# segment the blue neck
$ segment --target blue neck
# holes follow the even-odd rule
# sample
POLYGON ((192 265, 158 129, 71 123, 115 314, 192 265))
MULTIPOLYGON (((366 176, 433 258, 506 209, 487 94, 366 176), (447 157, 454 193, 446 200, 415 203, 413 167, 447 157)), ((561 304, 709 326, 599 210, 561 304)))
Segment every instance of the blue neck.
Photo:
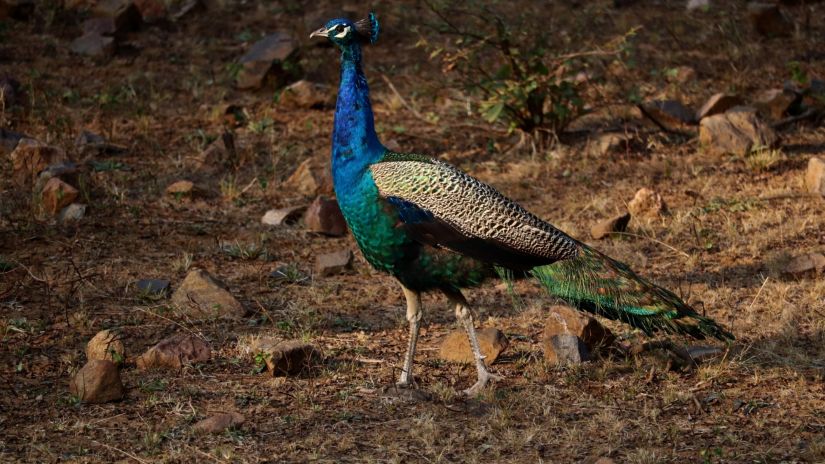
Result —
POLYGON ((369 165, 379 160, 386 150, 380 142, 376 134, 367 81, 362 69, 360 44, 354 43, 344 48, 342 55, 341 75, 334 121, 332 152, 332 170, 336 193, 340 194, 359 181, 369 165))

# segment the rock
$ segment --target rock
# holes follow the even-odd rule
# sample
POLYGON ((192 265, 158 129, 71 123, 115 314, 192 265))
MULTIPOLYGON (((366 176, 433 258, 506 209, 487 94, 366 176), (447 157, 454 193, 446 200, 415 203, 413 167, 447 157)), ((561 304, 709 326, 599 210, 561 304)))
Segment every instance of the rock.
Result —
POLYGON ((550 310, 546 321, 542 338, 542 345, 545 359, 552 363, 579 362, 589 359, 592 353, 613 345, 615 338, 610 330, 601 325, 596 319, 567 306, 553 306, 550 310))
POLYGON ((81 171, 81 166, 71 161, 62 161, 47 167, 40 172, 35 182, 33 190, 36 192, 42 192, 44 189, 46 184, 53 178, 58 177, 65 182, 71 184, 77 184, 79 180, 78 177, 81 171))
POLYGON ((744 104, 744 101, 736 95, 721 93, 717 93, 710 97, 702 107, 697 111, 696 120, 700 121, 706 117, 718 114, 723 113, 734 107, 744 104))
POLYGON ((119 400, 124 397, 125 391, 117 368, 114 363, 106 360, 95 360, 89 361, 79 370, 70 383, 70 392, 82 402, 94 404, 119 400))
POLYGON ((224 284, 202 269, 194 269, 189 272, 184 280, 172 296, 172 303, 185 310, 191 315, 206 317, 224 317, 237 318, 242 317, 246 312, 238 300, 233 297, 224 284))
POLYGON ((121 154, 127 151, 127 147, 107 142, 105 138, 92 132, 83 130, 75 139, 75 146, 82 157, 89 157, 103 155, 108 155, 121 154))
POLYGON ((134 0, 134 4, 144 22, 154 22, 162 19, 166 17, 168 12, 166 7, 166 3, 162 0, 134 0))
POLYGON ((296 222, 307 209, 307 206, 301 205, 302 206, 297 206, 268 210, 261 219, 262 224, 273 226, 279 226, 296 222))
MULTIPOLYGON (((447 335, 441 342, 440 349, 440 357, 449 362, 469 364, 474 364, 475 362, 466 332, 462 330, 456 330, 447 335)), ((487 328, 476 331, 481 353, 484 357, 487 365, 494 363, 508 346, 509 342, 503 332, 495 328, 487 328)))
POLYGON ((748 17, 756 32, 763 36, 772 37, 785 37, 790 36, 794 28, 793 23, 789 20, 775 3, 750 3, 747 5, 748 17))
POLYGON ((702 146, 712 155, 735 154, 743 157, 758 149, 775 148, 779 143, 779 138, 773 128, 759 118, 755 109, 750 107, 737 106, 724 113, 703 118, 700 124, 699 139, 702 146))
POLYGON ((70 50, 76 54, 94 57, 108 58, 114 55, 116 49, 116 45, 113 37, 105 36, 98 33, 89 33, 75 39, 70 46, 70 50))
POLYGON ((643 114, 661 126, 669 130, 678 130, 684 127, 696 124, 695 113, 686 107, 680 102, 675 100, 658 100, 641 104, 639 107, 643 114))
POLYGON ((762 92, 755 98, 753 105, 759 112, 763 116, 773 121, 777 121, 783 118, 794 105, 798 105, 802 99, 801 95, 789 89, 771 89, 762 92))
POLYGON ((680 66, 676 68, 672 76, 669 76, 669 81, 678 83, 685 84, 696 79, 697 74, 696 70, 692 67, 688 66, 680 66))
POLYGON ((792 259, 787 265, 784 270, 784 273, 794 276, 803 276, 810 273, 821 273, 825 272, 825 255, 818 253, 809 253, 809 254, 798 256, 792 259))
POLYGON ((136 282, 136 290, 142 294, 152 296, 162 296, 168 293, 170 289, 170 281, 166 279, 141 279, 136 282))
POLYGON ((629 152, 633 149, 633 137, 628 134, 611 132, 598 135, 595 141, 591 142, 589 151, 592 156, 603 156, 614 153, 621 154, 629 152))
POLYGON ((267 36, 256 42, 244 56, 240 59, 241 69, 237 77, 236 84, 239 89, 252 89, 261 87, 268 73, 275 68, 280 68, 282 63, 290 57, 297 49, 296 42, 288 33, 280 31, 267 36))
POLYGON ((825 160, 817 157, 812 157, 809 161, 805 178, 805 185, 808 192, 821 195, 825 197, 825 160))
POLYGON ((323 196, 318 196, 312 204, 308 208, 304 216, 304 222, 308 230, 331 236, 342 236, 346 234, 347 230, 347 225, 336 200, 330 199, 323 196))
POLYGON ((324 84, 312 82, 305 80, 300 80, 284 88, 278 101, 279 105, 290 108, 301 108, 306 109, 315 108, 320 109, 334 106, 335 98, 331 86, 324 84))
POLYGON ((7 130, 3 128, 0 128, 0 155, 4 155, 12 153, 15 149, 20 141, 21 140, 27 137, 23 134, 7 130))
POLYGON ((0 77, 0 106, 6 110, 11 108, 17 104, 22 90, 20 83, 16 80, 7 76, 3 77, 0 77))
POLYGON ((102 36, 106 36, 110 37, 115 35, 116 31, 116 26, 113 18, 107 17, 94 17, 86 20, 82 23, 81 27, 84 35, 95 34, 102 36))
POLYGON ((350 268, 353 260, 353 255, 351 251, 347 249, 348 250, 341 250, 336 252, 319 255, 316 259, 315 270, 316 274, 322 276, 329 276, 341 273, 350 268))
POLYGON ((647 188, 642 188, 636 192, 633 199, 628 204, 628 209, 633 217, 654 217, 666 211, 666 205, 661 196, 656 192, 647 188))
POLYGON ((41 193, 41 196, 44 208, 49 214, 56 214, 65 207, 73 203, 79 194, 78 190, 57 177, 53 177, 47 181, 41 193))
POLYGON ((58 216, 59 222, 63 223, 80 222, 84 217, 88 205, 76 203, 72 203, 61 210, 58 216))
POLYGON ((597 239, 601 239, 615 232, 624 232, 631 218, 631 213, 624 213, 626 214, 616 216, 599 222, 592 227, 590 231, 592 238, 597 239))
POLYGON ((120 36, 126 33, 134 31, 140 27, 141 21, 141 15, 139 11, 132 0, 98 0, 92 9, 92 14, 96 17, 109 18, 113 21, 116 35, 120 36))
POLYGON ((308 196, 313 196, 323 192, 324 193, 331 191, 331 180, 327 168, 323 166, 311 159, 304 160, 288 179, 284 183, 284 187, 301 195, 308 196))
POLYGON ((687 11, 704 10, 708 10, 710 7, 710 0, 688 0, 686 7, 687 11))
POLYGON ((166 190, 166 194, 177 197, 191 196, 194 191, 194 183, 190 181, 186 180, 179 180, 167 186, 166 190))
POLYGON ((262 353, 268 369, 270 373, 274 376, 297 375, 309 370, 320 363, 323 359, 322 352, 313 345, 299 340, 290 340, 278 342, 269 341, 260 344, 256 355, 262 353))
POLYGON ((66 154, 62 149, 48 145, 33 139, 27 138, 20 139, 15 148, 10 155, 13 166, 13 179, 17 185, 30 185, 35 181, 40 172, 49 166, 66 160, 66 154))
POLYGON ((196 336, 191 335, 177 334, 163 340, 149 349, 143 354, 136 359, 136 364, 139 369, 144 370, 155 368, 162 368, 181 369, 184 365, 208 361, 211 357, 211 350, 205 342, 196 336))
MULTIPOLYGON (((593 464, 616 464, 614 460, 608 457, 601 457, 596 460, 593 464)), ((703 0, 706 2, 709 0, 703 0)))
POLYGON ((193 425, 193 430, 200 433, 211 433, 215 434, 220 433, 227 429, 237 427, 241 425, 245 422, 245 417, 239 413, 235 412, 230 412, 228 413, 224 413, 216 414, 200 421, 193 425))
POLYGON ((699 363, 709 360, 724 352, 719 347, 709 346, 691 346, 686 349, 687 353, 694 362, 699 363))
POLYGON ((109 361, 117 365, 121 364, 125 358, 125 347, 121 339, 121 335, 117 332, 109 330, 102 330, 95 335, 87 344, 86 351, 87 361, 98 360, 104 360, 109 361))

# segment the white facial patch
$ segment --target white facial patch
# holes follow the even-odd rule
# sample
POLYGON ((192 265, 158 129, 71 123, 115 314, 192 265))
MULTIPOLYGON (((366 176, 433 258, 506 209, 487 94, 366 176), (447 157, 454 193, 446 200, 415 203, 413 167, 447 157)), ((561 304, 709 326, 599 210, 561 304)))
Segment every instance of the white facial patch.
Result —
POLYGON ((350 26, 346 26, 343 30, 343 31, 339 33, 334 36, 336 38, 342 38, 346 37, 349 33, 351 28, 350 26))

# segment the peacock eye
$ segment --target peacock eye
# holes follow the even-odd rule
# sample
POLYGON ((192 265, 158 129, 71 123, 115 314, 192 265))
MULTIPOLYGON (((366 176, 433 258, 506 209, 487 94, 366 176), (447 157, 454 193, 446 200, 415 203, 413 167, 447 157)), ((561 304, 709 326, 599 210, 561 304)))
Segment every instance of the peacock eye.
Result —
POLYGON ((344 31, 344 26, 340 24, 336 26, 335 31, 339 33, 344 31))

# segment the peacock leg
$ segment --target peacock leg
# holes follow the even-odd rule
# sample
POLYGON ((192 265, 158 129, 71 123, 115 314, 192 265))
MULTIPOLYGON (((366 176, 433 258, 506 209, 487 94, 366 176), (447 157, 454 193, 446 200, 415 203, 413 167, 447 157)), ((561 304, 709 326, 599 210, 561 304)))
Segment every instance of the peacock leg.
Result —
POLYGON ((419 333, 420 323, 423 313, 421 307, 421 297, 420 293, 409 289, 402 285, 407 304, 407 308, 406 317, 409 323, 409 334, 408 345, 404 360, 404 364, 399 378, 398 385, 404 387, 410 386, 412 378, 412 367, 419 333))
POLYGON ((456 317, 462 324, 467 333, 471 349, 475 360, 477 371, 477 382, 463 393, 469 396, 474 396, 481 392, 490 380, 501 380, 500 376, 492 374, 488 371, 483 354, 482 355, 474 326, 473 316, 469 305, 463 295, 458 291, 451 291, 443 291, 455 305, 455 311, 456 317))

